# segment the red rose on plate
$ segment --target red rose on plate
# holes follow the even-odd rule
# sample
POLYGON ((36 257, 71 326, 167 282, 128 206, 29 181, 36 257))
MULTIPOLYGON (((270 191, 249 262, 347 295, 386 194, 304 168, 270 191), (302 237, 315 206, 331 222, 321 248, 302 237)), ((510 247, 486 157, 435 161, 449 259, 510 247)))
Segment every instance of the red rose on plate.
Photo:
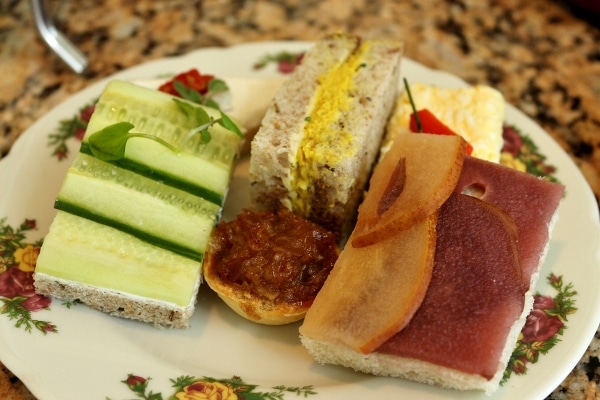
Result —
POLYGON ((504 144, 501 152, 505 152, 509 153, 515 157, 519 154, 522 144, 522 140, 518 132, 513 128, 509 126, 503 126, 503 134, 504 144))
POLYGON ((547 310, 555 307, 554 300, 552 297, 548 296, 538 296, 540 295, 536 296, 535 295, 533 309, 547 310))
POLYGON ((133 375, 129 375, 126 381, 126 384, 132 389, 134 389, 142 385, 146 384, 147 380, 147 379, 144 378, 139 376, 133 375))
POLYGON ((10 268, 0 275, 0 296, 11 298, 18 296, 29 297, 35 295, 35 291, 33 277, 33 272, 26 272, 16 267, 10 268))
POLYGON ((39 294, 35 294, 32 296, 27 298, 22 304, 26 309, 33 312, 48 308, 51 302, 51 298, 39 294))
POLYGON ((543 310, 545 310, 554 308, 554 300, 548 296, 535 296, 534 308, 528 316, 525 325, 522 330, 523 337, 522 342, 527 343, 539 341, 546 341, 552 337, 562 328, 564 324, 558 317, 550 315, 543 310))

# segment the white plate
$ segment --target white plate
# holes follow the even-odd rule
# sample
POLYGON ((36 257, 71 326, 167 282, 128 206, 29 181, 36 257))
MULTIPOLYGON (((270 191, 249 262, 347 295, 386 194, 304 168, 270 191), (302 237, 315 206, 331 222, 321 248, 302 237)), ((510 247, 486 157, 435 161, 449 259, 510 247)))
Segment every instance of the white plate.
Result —
MULTIPOLYGON (((158 330, 142 323, 111 317, 82 305, 68 308, 54 299, 49 310, 35 311, 33 318, 50 321, 58 327, 58 333, 43 335, 34 329, 30 334, 14 326, 14 322, 0 313, 0 358, 31 390, 41 400, 94 398, 115 400, 135 397, 123 382, 129 373, 150 378, 148 389, 167 397, 174 393, 171 380, 183 375, 226 379, 238 376, 261 392, 275 391, 274 386, 299 387, 310 385, 315 393, 307 398, 328 399, 402 398, 419 399, 490 399, 483 394, 450 391, 396 379, 372 377, 337 367, 316 365, 300 345, 297 336, 297 324, 280 327, 268 327, 252 324, 235 315, 203 285, 198 307, 192 319, 190 330, 158 330)), ((509 105, 505 119, 532 137, 550 163, 558 167, 557 178, 567 186, 567 195, 560 207, 560 219, 555 228, 547 261, 541 273, 542 278, 555 273, 574 285, 577 312, 570 317, 561 341, 535 364, 531 364, 526 375, 512 377, 492 398, 497 399, 527 398, 542 399, 561 383, 578 361, 593 337, 600 319, 600 269, 598 208, 590 189, 574 163, 542 129, 519 111, 509 105)), ((77 140, 69 140, 71 155, 67 160, 56 161, 47 145, 48 134, 58 126, 60 120, 71 118, 79 108, 98 96, 107 80, 103 80, 72 96, 35 123, 20 137, 7 157, 0 161, 0 219, 6 217, 5 224, 16 227, 26 219, 36 219, 38 229, 28 233, 27 242, 31 243, 44 236, 54 215, 53 202, 67 167, 78 147, 77 140)), ((178 58, 163 59, 129 69, 113 76, 130 80, 146 80, 195 67, 223 78, 268 78, 281 77, 272 65, 260 71, 251 67, 261 56, 285 50, 295 52, 308 48, 310 44, 297 42, 266 42, 240 45, 232 48, 203 49, 178 58)), ((413 82, 428 82, 449 87, 466 85, 460 79, 445 73, 430 70, 410 60, 403 60, 403 73, 413 82)), ((228 207, 230 216, 247 201, 244 190, 246 183, 242 166, 235 175, 228 207)), ((543 293, 554 293, 543 278, 537 288, 543 293)), ((284 399, 304 397, 287 391, 284 399)), ((265 92, 258 89, 253 95, 264 98, 265 92)), ((245 80, 235 79, 237 86, 245 80)))

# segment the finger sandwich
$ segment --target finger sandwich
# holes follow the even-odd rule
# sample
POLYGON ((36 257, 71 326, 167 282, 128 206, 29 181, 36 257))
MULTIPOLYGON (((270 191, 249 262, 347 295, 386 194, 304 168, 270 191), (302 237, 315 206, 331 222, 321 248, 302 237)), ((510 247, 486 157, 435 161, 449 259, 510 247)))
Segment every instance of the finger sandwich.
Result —
POLYGON ((288 208, 299 215, 322 225, 342 238, 348 235, 352 227, 356 211, 369 178, 372 166, 378 154, 385 127, 398 93, 401 57, 403 52, 403 43, 391 40, 364 40, 356 36, 336 34, 317 42, 304 56, 301 63, 276 94, 251 145, 250 178, 250 193, 254 206, 260 209, 288 208))
POLYGON ((202 280, 202 266, 204 254, 213 227, 218 222, 241 140, 238 134, 216 123, 207 123, 204 133, 210 140, 201 140, 201 118, 223 121, 217 110, 175 98, 171 95, 124 81, 113 80, 107 84, 96 105, 78 154, 66 174, 55 202, 56 215, 46 236, 38 258, 34 276, 37 293, 71 301, 77 300, 111 315, 148 322, 158 327, 187 328, 195 306, 197 292, 202 280))

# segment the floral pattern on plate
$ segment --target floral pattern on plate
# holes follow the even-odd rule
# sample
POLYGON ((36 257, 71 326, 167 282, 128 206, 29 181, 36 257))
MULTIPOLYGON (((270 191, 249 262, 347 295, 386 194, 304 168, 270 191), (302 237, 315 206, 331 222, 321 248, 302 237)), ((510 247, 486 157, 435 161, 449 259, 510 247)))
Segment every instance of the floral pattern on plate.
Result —
POLYGON ((1 303, 0 312, 11 320, 15 321, 15 326, 29 332, 35 329, 45 334, 58 331, 56 326, 47 321, 34 319, 31 313, 44 309, 49 309, 51 298, 44 296, 35 293, 33 274, 41 245, 41 241, 33 243, 26 243, 26 232, 36 229, 36 220, 26 219, 16 229, 6 224, 4 219, 0 219, 0 299, 1 303))
MULTIPOLYGON (((171 381, 174 388, 174 394, 166 398, 169 400, 192 400, 209 399, 232 400, 242 399, 249 400, 273 400, 284 399, 285 394, 294 394, 298 397, 308 398, 308 396, 318 394, 314 391, 312 386, 294 387, 280 386, 272 387, 273 391, 266 392, 256 391, 257 386, 246 383, 239 377, 235 376, 230 379, 215 379, 210 377, 196 378, 189 376, 182 376, 171 381)), ((164 400, 162 393, 155 393, 148 390, 148 386, 151 379, 129 374, 128 378, 122 382, 126 384, 131 391, 135 393, 137 398, 149 400, 164 400)))

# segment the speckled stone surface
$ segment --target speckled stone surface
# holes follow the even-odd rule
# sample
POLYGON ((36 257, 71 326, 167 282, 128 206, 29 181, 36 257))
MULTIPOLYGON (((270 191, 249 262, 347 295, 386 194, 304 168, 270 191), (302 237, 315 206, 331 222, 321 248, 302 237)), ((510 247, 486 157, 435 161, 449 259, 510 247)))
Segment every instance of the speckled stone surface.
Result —
MULTIPOLYGON (((115 0, 49 1, 49 10, 58 28, 89 57, 89 67, 83 75, 74 74, 42 42, 34 26, 28 0, 2 0, 0 4, 0 153, 5 154, 19 135, 38 118, 72 94, 107 75, 142 62, 183 53, 207 46, 226 46, 249 41, 278 40, 315 40, 332 31, 347 31, 367 37, 395 37, 406 42, 406 56, 428 66, 445 70, 473 83, 489 84, 500 90, 508 101, 539 123, 574 160, 598 197, 600 193, 600 31, 597 17, 575 11, 564 1, 538 0, 428 0, 396 1, 372 0, 275 0, 137 1, 115 0)), ((600 379, 600 365, 598 350, 600 339, 598 334, 578 365, 565 381, 551 394, 550 399, 599 399, 600 395, 597 385, 600 379)), ((3 367, 0 371, 0 399, 33 399, 19 380, 3 367)))

